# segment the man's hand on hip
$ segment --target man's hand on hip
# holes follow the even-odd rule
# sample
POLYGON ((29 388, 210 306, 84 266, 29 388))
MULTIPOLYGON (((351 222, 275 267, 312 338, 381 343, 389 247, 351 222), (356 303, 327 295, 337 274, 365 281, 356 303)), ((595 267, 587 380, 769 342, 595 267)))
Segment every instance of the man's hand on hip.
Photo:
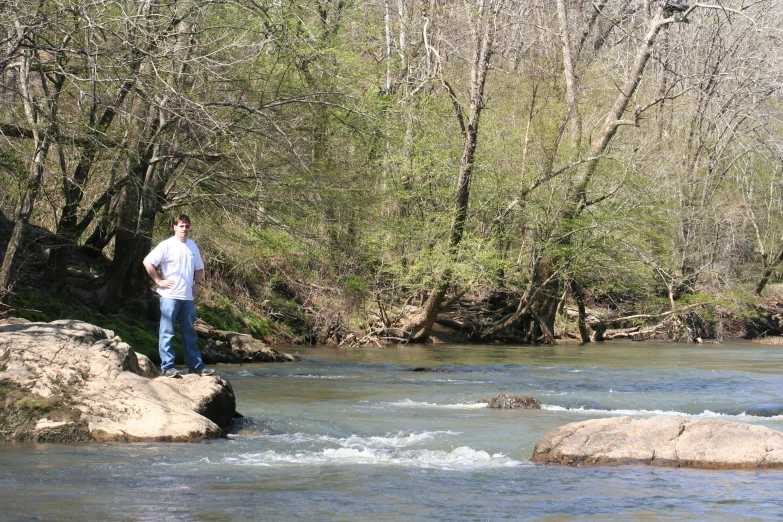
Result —
POLYGON ((175 286, 176 282, 172 279, 159 279, 156 283, 158 287, 165 288, 172 288, 175 286))

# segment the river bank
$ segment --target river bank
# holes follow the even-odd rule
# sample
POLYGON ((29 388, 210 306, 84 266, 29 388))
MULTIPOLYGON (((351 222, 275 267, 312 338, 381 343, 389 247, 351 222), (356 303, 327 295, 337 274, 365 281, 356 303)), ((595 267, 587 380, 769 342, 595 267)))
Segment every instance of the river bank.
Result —
MULTIPOLYGON (((327 346, 382 346, 406 341, 405 336, 389 335, 390 326, 404 316, 415 315, 426 300, 426 293, 388 309, 345 283, 313 282, 308 275, 292 267, 280 268, 262 289, 255 280, 261 275, 249 271, 230 281, 217 266, 212 266, 197 304, 201 327, 200 346, 216 362, 248 362, 253 358, 246 353, 233 356, 212 349, 231 342, 225 334, 248 336, 243 343, 259 356, 265 346, 301 344, 327 346)), ((663 303, 658 295, 627 296, 620 300, 611 296, 585 295, 583 314, 564 295, 551 338, 531 339, 542 343, 580 341, 587 337, 594 341, 617 339, 674 341, 690 343, 713 342, 723 339, 752 339, 773 343, 783 335, 783 284, 768 284, 763 297, 740 292, 684 294, 678 302, 663 303)), ((32 321, 71 319, 85 321, 113 331, 157 364, 157 306, 154 292, 147 287, 134 302, 120 303, 100 297, 104 290, 102 277, 110 260, 84 249, 74 251, 67 271, 54 278, 49 266, 49 255, 57 240, 45 228, 30 227, 13 291, 0 302, 0 317, 17 317, 32 321)), ((506 309, 519 295, 489 289, 463 293, 442 306, 426 341, 437 344, 536 344, 522 331, 511 324, 482 339, 477 324, 511 313, 506 309)))

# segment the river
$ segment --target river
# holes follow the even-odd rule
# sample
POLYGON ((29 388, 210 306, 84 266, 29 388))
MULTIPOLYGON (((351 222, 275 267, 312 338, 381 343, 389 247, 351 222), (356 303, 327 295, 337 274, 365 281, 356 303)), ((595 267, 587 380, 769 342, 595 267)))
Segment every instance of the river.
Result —
POLYGON ((217 366, 218 373, 232 383, 244 421, 229 438, 197 444, 0 444, 0 518, 7 520, 207 520, 211 521, 300 520, 312 521, 493 520, 703 520, 783 518, 783 470, 711 471, 640 466, 572 467, 530 464, 533 448, 546 432, 569 422, 611 416, 682 415, 691 419, 723 419, 763 425, 783 432, 783 348, 739 342, 708 345, 616 342, 597 344, 566 344, 550 347, 424 345, 361 349, 281 347, 304 358, 303 363, 217 366), (506 411, 485 409, 471 401, 503 393, 531 395, 543 404, 543 410, 506 411), (444 372, 412 372, 415 367, 439 368, 444 372))

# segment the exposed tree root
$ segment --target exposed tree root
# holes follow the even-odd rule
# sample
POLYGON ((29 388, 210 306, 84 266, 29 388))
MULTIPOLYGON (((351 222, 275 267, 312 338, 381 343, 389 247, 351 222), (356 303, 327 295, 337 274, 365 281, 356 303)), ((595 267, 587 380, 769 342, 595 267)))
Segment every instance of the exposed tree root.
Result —
MULTIPOLYGON (((459 333, 471 342, 529 344, 537 343, 554 344, 565 334, 550 327, 547 318, 541 316, 540 311, 551 312, 556 304, 552 299, 542 304, 543 299, 533 300, 522 294, 497 292, 484 296, 462 296, 450 299, 450 306, 444 308, 434 320, 437 324, 459 333)), ((722 323, 717 324, 706 319, 699 311, 706 304, 699 303, 656 314, 639 314, 603 319, 586 312, 582 305, 579 311, 565 310, 565 314, 577 323, 577 338, 585 342, 596 342, 615 339, 630 339, 634 340, 663 339, 674 341, 703 342, 722 339, 722 323)), ((351 339, 350 344, 358 346, 396 342, 407 342, 411 340, 411 332, 408 321, 416 319, 422 312, 419 308, 408 304, 400 310, 385 310, 377 316, 387 318, 388 323, 378 321, 366 336, 351 339)))

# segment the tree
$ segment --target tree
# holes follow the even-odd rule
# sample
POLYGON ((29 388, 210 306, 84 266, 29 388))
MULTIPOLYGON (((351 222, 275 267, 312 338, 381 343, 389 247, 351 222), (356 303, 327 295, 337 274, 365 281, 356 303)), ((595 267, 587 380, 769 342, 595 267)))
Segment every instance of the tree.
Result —
MULTIPOLYGON (((56 116, 59 99, 63 84, 62 75, 57 75, 50 86, 44 74, 40 75, 40 93, 36 93, 31 73, 34 62, 39 63, 40 59, 39 50, 29 44, 33 39, 29 33, 31 27, 45 23, 41 12, 28 13, 20 9, 15 14, 13 22, 15 33, 8 43, 9 53, 6 58, 9 62, 14 56, 18 57, 17 71, 14 76, 17 80, 29 134, 32 140, 32 153, 29 165, 29 172, 12 234, 7 246, 0 272, 0 290, 6 291, 9 287, 12 268, 17 251, 22 241, 24 230, 32 213, 34 203, 40 189, 43 178, 44 165, 51 141, 52 134, 56 132, 56 116), (47 115, 42 98, 50 101, 51 111, 47 115)), ((55 60, 61 58, 55 54, 55 60)))
MULTIPOLYGON (((462 151, 451 227, 447 246, 449 257, 454 261, 465 232, 470 198, 470 190, 473 174, 478 142, 480 117, 485 105, 484 95, 488 73, 494 48, 500 13, 503 6, 503 0, 480 0, 471 8, 472 50, 469 90, 469 106, 466 112, 455 91, 446 79, 442 77, 442 84, 452 103, 462 142, 462 151)), ((405 337, 414 342, 422 342, 428 338, 436 317, 440 311, 447 293, 452 283, 452 269, 447 267, 431 291, 420 312, 408 320, 403 326, 405 337)))

